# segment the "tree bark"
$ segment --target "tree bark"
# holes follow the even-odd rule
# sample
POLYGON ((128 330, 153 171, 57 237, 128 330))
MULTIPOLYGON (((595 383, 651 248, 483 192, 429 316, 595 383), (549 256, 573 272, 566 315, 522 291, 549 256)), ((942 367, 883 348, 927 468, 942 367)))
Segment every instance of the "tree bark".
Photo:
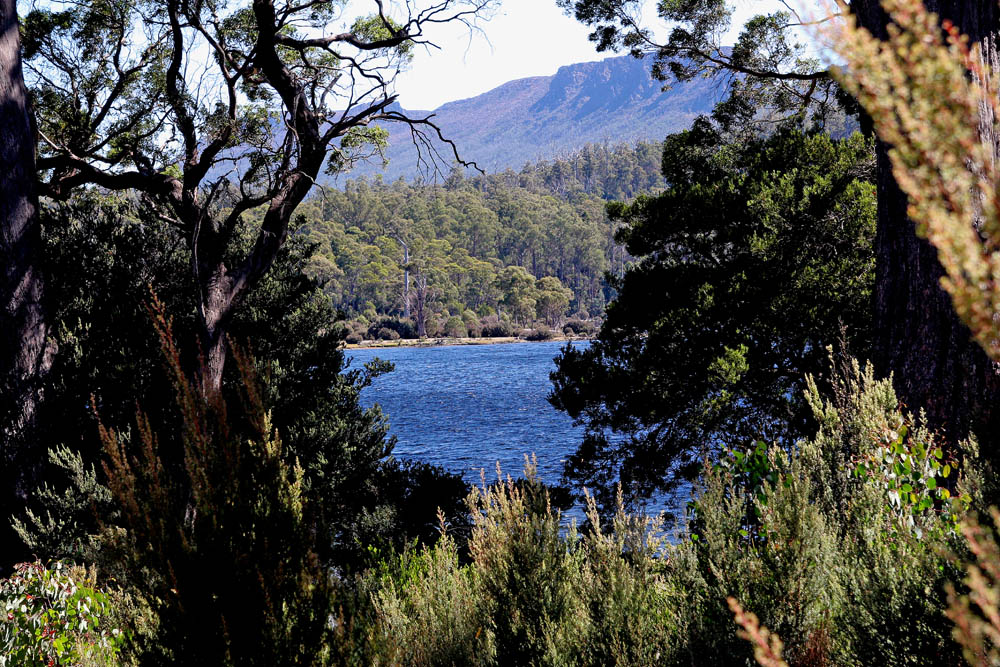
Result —
POLYGON ((202 390, 204 394, 219 392, 221 388, 227 353, 226 338, 235 298, 238 296, 226 274, 225 265, 219 264, 212 268, 209 279, 201 288, 201 312, 202 328, 201 335, 204 358, 202 372, 202 390))
MULTIPOLYGON (((930 425, 954 440, 975 432, 988 451, 997 447, 1000 415, 1000 368, 988 358, 956 315, 949 297, 939 285, 944 273, 933 246, 916 235, 914 223, 907 217, 907 199, 893 179, 886 146, 879 141, 877 151, 878 223, 875 241, 876 277, 874 300, 876 365, 882 372, 892 372, 897 395, 911 410, 925 409, 930 425)), ((951 21, 973 41, 992 45, 1000 30, 1000 5, 994 0, 924 0, 928 9, 951 21)), ((857 0, 851 5, 861 24, 877 36, 885 38, 887 19, 877 0, 857 0)))
POLYGON ((3 421, 0 437, 4 490, 3 504, 0 508, 0 521, 4 526, 11 511, 22 508, 35 478, 43 448, 33 442, 31 433, 41 398, 41 379, 51 364, 51 351, 47 342, 47 324, 42 300, 44 284, 40 263, 41 239, 38 212, 38 189, 35 171, 34 132, 28 96, 22 72, 17 14, 14 0, 0 0, 0 165, 0 266, 2 270, 0 285, 0 416, 3 421))

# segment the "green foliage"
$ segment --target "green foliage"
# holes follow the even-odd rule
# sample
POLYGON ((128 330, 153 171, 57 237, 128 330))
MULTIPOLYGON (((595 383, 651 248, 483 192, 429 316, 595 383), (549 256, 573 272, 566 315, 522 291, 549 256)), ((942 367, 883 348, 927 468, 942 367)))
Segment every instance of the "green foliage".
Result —
POLYGON ((370 324, 366 332, 368 339, 380 339, 378 333, 383 330, 387 330, 395 333, 397 338, 413 339, 417 337, 415 326, 412 322, 398 318, 391 318, 383 317, 370 324))
POLYGON ((528 469, 525 484, 519 486, 509 479, 494 486, 475 489, 470 501, 474 526, 469 546, 471 556, 476 564, 477 582, 485 599, 481 612, 492 632, 497 662, 501 664, 557 664, 566 658, 584 628, 578 593, 574 590, 578 566, 577 539, 573 531, 563 540, 561 535, 559 514, 551 509, 547 492, 528 469))
MULTIPOLYGON (((811 380, 806 395, 817 426, 812 436, 787 449, 758 442, 702 469, 689 522, 668 542, 661 533, 659 520, 626 514, 620 497, 610 523, 603 521, 594 498, 588 498, 588 524, 583 532, 561 523, 544 487, 532 478, 484 486, 469 497, 474 522, 467 564, 462 564, 459 546, 452 536, 429 548, 385 558, 368 579, 375 600, 366 658, 374 664, 616 664, 715 665, 751 664, 753 651, 779 665, 774 635, 784 639, 783 656, 792 665, 958 664, 961 648, 950 640, 952 628, 944 613, 947 584, 961 575, 952 555, 967 552, 952 518, 928 511, 914 516, 912 524, 891 504, 888 487, 878 477, 856 474, 857 462, 884 451, 881 434, 911 420, 901 413, 889 380, 876 380, 871 369, 847 360, 834 369, 825 397, 811 380), (737 613, 745 635, 736 635, 729 600, 740 599, 760 617, 737 613), (760 632, 763 623, 776 634, 760 632)), ((995 545, 963 523, 968 538, 984 546, 970 584, 975 597, 954 597, 951 614, 968 622, 959 628, 981 644, 990 633, 988 613, 997 605, 989 583, 995 578, 995 545)), ((969 444, 947 482, 955 493, 979 501, 975 450, 969 444)), ((935 449, 934 438, 915 423, 910 437, 935 449)))
POLYGON ((972 499, 968 493, 953 497, 948 486, 952 471, 958 469, 958 461, 952 456, 946 458, 943 447, 934 445, 929 433, 923 432, 911 433, 913 425, 905 423, 901 415, 880 437, 881 447, 862 458, 854 473, 870 478, 885 489, 890 506, 900 520, 920 537, 922 531, 916 524, 927 514, 941 515, 943 529, 955 531, 961 518, 968 512, 972 499))
MULTIPOLYGON (((701 656, 701 664, 730 664, 730 656, 747 652, 734 635, 721 636, 719 629, 731 618, 723 600, 730 595, 741 600, 786 642, 785 654, 791 664, 955 664, 958 648, 950 642, 950 629, 941 613, 945 600, 945 583, 957 575, 949 554, 963 550, 952 519, 928 512, 902 517, 890 500, 889 490, 880 478, 855 475, 856 462, 885 451, 879 435, 907 420, 900 412, 889 380, 875 380, 871 369, 848 363, 835 373, 830 400, 822 400, 815 383, 810 382, 807 396, 820 430, 811 438, 799 442, 791 451, 755 446, 746 457, 733 457, 728 464, 707 467, 700 481, 690 529, 699 539, 681 541, 672 560, 672 575, 683 595, 677 613, 688 622, 683 631, 684 650, 701 656)), ((956 492, 976 497, 971 455, 950 478, 956 492)))
MULTIPOLYGON (((179 429, 172 388, 160 380, 162 360, 144 310, 151 285, 172 315, 183 357, 193 369, 197 356, 197 318, 183 241, 173 230, 145 222, 154 213, 127 199, 91 194, 46 209, 43 217, 49 269, 48 290, 59 348, 42 420, 44 441, 52 443, 51 468, 20 527, 21 536, 39 555, 93 560, 100 557, 91 540, 99 531, 95 513, 108 523, 119 520, 98 463, 102 449, 89 405, 92 395, 108 428, 124 433, 133 431, 135 404, 141 404, 155 431, 179 429)), ((410 476, 395 477, 396 464, 388 459, 393 443, 381 412, 361 407, 359 393, 373 377, 391 367, 348 368, 341 348, 344 329, 335 325, 336 315, 320 288, 302 272, 311 259, 313 247, 300 235, 290 239, 261 283, 245 297, 229 328, 235 341, 250 341, 262 383, 261 392, 289 455, 298 458, 306 476, 305 491, 318 517, 325 543, 318 547, 323 560, 343 566, 361 560, 364 548, 355 541, 358 533, 383 533, 393 543, 424 534, 424 526, 434 522, 436 507, 460 508, 464 485, 441 484, 456 495, 450 500, 434 494, 435 504, 416 502, 407 489, 390 490, 379 485, 409 482, 410 476), (406 508, 393 508, 377 499, 404 498, 427 515, 418 517, 406 508), (379 529, 375 523, 380 516, 388 522, 379 529), (401 515, 412 519, 412 524, 395 520, 401 515)), ((230 402, 240 402, 242 378, 234 368, 225 378, 224 390, 230 402)), ((240 244, 252 243, 251 228, 237 238, 240 244)))
POLYGON ((689 130, 666 139, 662 172, 671 186, 660 195, 609 205, 610 216, 623 224, 617 236, 638 260, 612 285, 618 291, 594 343, 587 349, 566 349, 558 359, 551 402, 587 427, 583 442, 566 463, 567 478, 594 491, 603 507, 612 507, 615 483, 622 481, 628 501, 672 485, 677 478, 694 474, 706 454, 761 439, 790 445, 807 432, 810 414, 802 398, 806 374, 819 372, 825 363, 825 346, 843 338, 853 350, 867 350, 870 327, 868 314, 874 275, 875 192, 868 178, 872 162, 871 145, 858 135, 838 142, 825 135, 786 131, 759 138, 732 138, 704 118, 689 130))
POLYGON ((37 563, 22 563, 16 566, 11 576, 0 581, 0 662, 4 667, 83 664, 104 665, 117 665, 116 657, 126 641, 126 633, 120 628, 111 626, 109 615, 112 602, 107 595, 95 587, 93 577, 81 568, 58 561, 48 566, 37 563))
POLYGON ((547 490, 535 479, 530 465, 523 481, 506 480, 475 490, 469 499, 474 524, 469 544, 469 563, 462 566, 456 541, 447 535, 434 548, 408 552, 386 562, 376 575, 376 622, 371 639, 376 664, 474 664, 485 665, 528 664, 551 665, 590 664, 645 665, 660 661, 666 656, 673 633, 668 606, 670 588, 661 575, 665 543, 654 520, 627 516, 621 509, 607 531, 591 505, 592 528, 582 536, 561 525, 559 514, 551 509, 547 490))
POLYGON ((962 522, 961 530, 975 559, 966 566, 967 577, 963 582, 968 589, 968 594, 961 594, 949 583, 947 616, 955 623, 954 638, 961 644, 966 661, 971 665, 992 665, 1000 663, 1000 598, 997 586, 1000 581, 1000 548, 997 543, 997 531, 1000 527, 1000 512, 991 507, 992 526, 984 526, 973 516, 962 522))
POLYGON ((375 598, 376 624, 372 640, 377 658, 371 663, 382 665, 484 665, 493 664, 489 634, 483 631, 477 609, 477 599, 472 570, 460 565, 458 550, 454 540, 445 534, 434 548, 419 552, 407 551, 382 568, 375 598))
POLYGON ((319 534, 305 488, 305 471, 284 449, 261 402, 251 365, 238 354, 236 358, 244 374, 244 411, 234 410, 218 395, 205 398, 186 376, 161 303, 153 302, 153 315, 181 419, 177 432, 155 434, 147 417, 139 411, 131 438, 99 426, 107 460, 104 468, 115 504, 121 508, 124 530, 109 528, 101 541, 130 584, 154 601, 159 620, 158 646, 169 651, 174 662, 224 664, 315 664, 319 662, 331 607, 329 575, 315 556, 319 534))
POLYGON ((321 282, 335 307, 350 315, 365 313, 369 305, 380 315, 402 315, 408 295, 412 312, 423 298, 427 322, 433 313, 508 309, 520 322, 540 318, 554 327, 567 311, 602 312, 608 294, 602 277, 607 270, 619 272, 627 259, 613 238, 614 228, 604 214, 602 197, 628 197, 661 187, 658 144, 610 147, 590 146, 564 159, 527 166, 521 171, 465 179, 457 172, 443 185, 348 181, 340 191, 329 190, 322 199, 303 205, 307 221, 300 233, 319 246, 306 271, 321 282), (536 283, 540 296, 512 294, 513 285, 503 274, 519 267, 536 283), (426 288, 418 284, 420 275, 427 279, 426 288), (409 271, 409 291, 405 285, 405 272, 409 271))

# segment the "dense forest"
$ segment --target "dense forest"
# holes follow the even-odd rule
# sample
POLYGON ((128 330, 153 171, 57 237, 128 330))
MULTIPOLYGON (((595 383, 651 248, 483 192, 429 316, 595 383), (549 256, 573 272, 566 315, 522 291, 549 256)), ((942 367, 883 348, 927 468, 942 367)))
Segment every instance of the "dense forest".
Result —
POLYGON ((600 316, 611 293, 604 274, 621 274, 629 259, 615 239, 615 224, 605 216, 605 200, 634 198, 640 192, 654 192, 663 186, 660 171, 661 147, 650 142, 631 146, 589 146, 570 156, 498 174, 464 178, 457 168, 442 185, 350 180, 340 189, 328 188, 301 207, 299 234, 318 246, 306 272, 322 283, 334 306, 366 326, 387 315, 413 321, 413 332, 454 335, 458 329, 477 332, 501 315, 513 325, 528 326, 537 320, 551 327, 559 325, 566 314, 584 320, 600 316), (450 318, 458 318, 446 331, 450 318))
POLYGON ((392 86, 439 23, 478 31, 499 8, 497 0, 151 2, 123 0, 22 7, 0 0, 0 513, 0 665, 797 665, 1000 665, 1000 402, 1000 71, 995 66, 1000 4, 939 0, 932 15, 919 0, 851 0, 838 15, 807 20, 789 8, 749 19, 731 47, 718 46, 734 15, 725 0, 657 3, 658 18, 676 27, 662 40, 636 17, 634 0, 554 0, 592 33, 597 49, 630 52, 665 86, 698 79, 727 82, 715 110, 655 143, 597 145, 516 171, 479 175, 431 118, 403 112, 392 86), (559 325, 593 334, 588 344, 567 345, 555 362, 549 401, 584 430, 558 488, 539 478, 534 461, 473 486, 441 468, 395 458, 386 416, 360 394, 392 366, 378 359, 352 368, 344 346, 361 338, 529 332, 536 339, 559 325), (348 179, 352 165, 383 154, 390 123, 455 169, 440 183, 348 179), (648 516, 644 501, 669 488, 688 499, 678 516, 648 516), (836 53, 842 69, 815 59, 817 52, 836 53), (850 137, 842 132, 844 116, 861 119, 850 137), (579 521, 561 513, 576 501, 579 521))

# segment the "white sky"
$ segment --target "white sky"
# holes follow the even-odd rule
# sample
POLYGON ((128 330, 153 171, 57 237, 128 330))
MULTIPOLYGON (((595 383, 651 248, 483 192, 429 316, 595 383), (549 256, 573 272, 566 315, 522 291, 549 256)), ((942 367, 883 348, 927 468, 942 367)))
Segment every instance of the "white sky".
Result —
MULTIPOLYGON (((560 66, 602 59, 617 54, 607 53, 599 54, 587 39, 588 28, 567 16, 556 5, 555 0, 502 0, 499 12, 492 20, 481 24, 484 34, 470 36, 467 30, 451 26, 429 36, 441 49, 419 50, 409 71, 401 74, 397 81, 400 105, 410 110, 432 110, 446 102, 476 96, 511 80, 533 76, 553 75, 560 66)), ((724 43, 733 43, 744 21, 753 15, 782 9, 778 0, 735 0, 736 12, 731 30, 724 43)), ((655 0, 647 0, 645 14, 648 26, 661 26, 655 14, 655 0)))

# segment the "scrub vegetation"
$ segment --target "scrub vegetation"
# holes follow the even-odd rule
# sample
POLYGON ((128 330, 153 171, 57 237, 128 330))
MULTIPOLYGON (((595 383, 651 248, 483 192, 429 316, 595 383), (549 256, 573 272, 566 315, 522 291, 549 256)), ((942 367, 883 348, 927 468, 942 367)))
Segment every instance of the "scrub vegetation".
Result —
POLYGON ((423 26, 450 20, 474 29, 494 8, 491 1, 380 2, 333 30, 359 3, 98 2, 34 7, 21 17, 3 0, 0 40, 0 138, 17 167, 0 176, 0 259, 5 264, 0 361, 5 547, 0 576, 0 665, 991 665, 1000 662, 1000 493, 995 416, 998 311, 997 43, 1000 8, 971 12, 963 0, 938 3, 943 19, 915 0, 855 1, 813 28, 846 62, 840 70, 812 61, 788 30, 805 19, 783 12, 751 19, 732 49, 713 43, 731 14, 724 0, 659 3, 658 12, 678 27, 662 45, 631 17, 632 0, 562 0, 602 47, 653 56, 653 74, 667 81, 728 72, 735 77, 717 110, 659 144, 596 146, 515 172, 468 177, 457 168, 440 184, 356 180, 314 193, 320 169, 336 175, 385 149, 380 121, 404 124, 424 149, 442 145, 432 119, 406 116, 396 108, 390 82, 424 41, 423 26), (385 414, 361 404, 360 393, 391 366, 379 360, 357 369, 345 360, 344 343, 366 339, 507 336, 541 339, 557 331, 594 337, 589 346, 566 347, 557 360, 550 401, 586 428, 563 473, 583 513, 564 514, 565 492, 542 482, 531 458, 516 478, 501 471, 473 486, 440 468, 394 458, 385 414), (675 516, 645 514, 647 498, 689 483, 688 503, 675 516), (210 74, 189 82, 188 57, 211 52, 210 74), (861 131, 842 131, 853 114, 861 131))

